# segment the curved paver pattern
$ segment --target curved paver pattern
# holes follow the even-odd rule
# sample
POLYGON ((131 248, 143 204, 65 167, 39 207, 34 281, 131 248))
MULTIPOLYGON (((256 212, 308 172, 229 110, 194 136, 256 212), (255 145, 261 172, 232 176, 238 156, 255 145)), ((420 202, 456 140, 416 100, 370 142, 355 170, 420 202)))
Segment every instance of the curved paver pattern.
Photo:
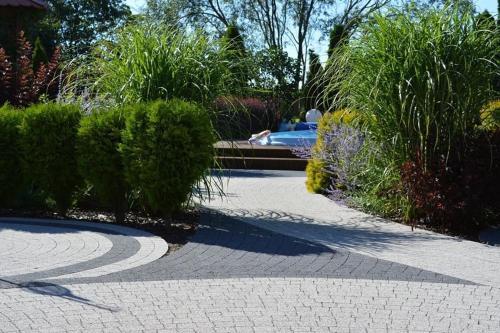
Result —
POLYGON ((198 231, 188 244, 172 254, 161 258, 141 255, 150 253, 150 246, 142 251, 142 244, 138 244, 136 238, 105 234, 115 244, 114 248, 123 248, 124 251, 107 255, 83 263, 71 265, 65 268, 15 276, 7 279, 11 284, 0 282, 0 288, 15 287, 21 283, 43 280, 49 282, 66 284, 103 282, 187 279, 282 277, 327 277, 331 278, 434 282, 457 284, 470 284, 470 282, 452 277, 396 263, 342 250, 335 250, 312 242, 266 230, 213 211, 204 211, 198 231), (148 262, 143 261, 132 267, 137 258, 149 258, 148 262))
MULTIPOLYGON (((247 277, 324 277, 341 278, 439 282, 468 284, 469 282, 451 277, 350 252, 336 250, 304 240, 280 234, 241 222, 236 219, 211 211, 203 213, 198 231, 188 244, 172 254, 135 270, 136 271, 122 272, 134 280, 197 279, 247 277)), ((120 276, 109 276, 111 282, 120 276)))
MULTIPOLYGON (((500 332, 500 292, 493 271, 498 266, 496 249, 428 232, 409 232, 408 228, 343 208, 320 197, 294 191, 303 187, 304 177, 294 173, 258 172, 240 172, 230 190, 229 203, 213 202, 218 211, 208 210, 202 214, 199 230, 187 245, 167 256, 150 255, 136 262, 138 253, 150 253, 145 241, 155 239, 139 231, 120 232, 109 225, 90 224, 74 225, 40 220, 36 224, 65 229, 58 253, 79 253, 63 251, 75 237, 90 233, 111 242, 113 246, 98 257, 89 255, 88 261, 72 256, 67 266, 0 279, 0 332, 238 332, 500 332)), ((7 221, 0 219, 0 250, 12 256, 12 251, 36 251, 37 245, 15 244, 19 236, 12 233, 23 221, 9 221, 11 229, 1 229, 7 221)), ((42 243, 45 254, 54 247, 42 243)), ((4 263, 0 255, 0 277, 4 263)), ((46 239, 57 240, 57 233, 46 239)))
POLYGON ((0 287, 14 286, 23 282, 67 276, 89 276, 96 277, 129 269, 154 261, 166 253, 168 246, 164 240, 147 232, 119 226, 86 222, 33 219, 0 218, 0 243, 13 246, 7 250, 4 244, 0 249, 6 250, 0 258, 0 278, 0 287))

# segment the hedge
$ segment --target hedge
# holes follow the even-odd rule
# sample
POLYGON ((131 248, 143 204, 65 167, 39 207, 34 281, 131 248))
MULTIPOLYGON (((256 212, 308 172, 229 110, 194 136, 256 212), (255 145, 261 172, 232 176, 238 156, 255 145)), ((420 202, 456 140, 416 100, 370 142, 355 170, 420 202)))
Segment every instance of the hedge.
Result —
POLYGON ((117 222, 123 222, 127 208, 127 198, 128 186, 125 180, 123 163, 119 148, 121 143, 122 131, 125 126, 125 116, 122 109, 117 108, 109 110, 100 110, 82 119, 80 127, 78 131, 77 150, 78 154, 78 165, 81 174, 96 193, 98 198, 105 206, 113 211, 117 222))
POLYGON ((64 215, 71 206, 78 186, 81 181, 77 167, 76 140, 81 114, 80 108, 75 105, 68 105, 52 103, 34 105, 26 109, 21 128, 21 140, 23 155, 23 162, 25 174, 28 180, 32 181, 54 201, 59 212, 64 215))
POLYGON ((0 108, 0 171, 0 206, 5 207, 10 205, 22 189, 23 181, 21 163, 21 157, 19 153, 21 149, 21 140, 20 127, 22 120, 23 113, 6 105, 0 108))
POLYGON ((127 111, 129 115, 123 135, 123 141, 121 148, 124 160, 126 178, 134 189, 138 191, 143 202, 151 213, 165 216, 178 211, 189 198, 194 184, 199 181, 206 171, 212 165, 213 157, 213 146, 215 138, 208 113, 198 105, 176 99, 168 101, 159 101, 147 104, 139 104, 129 107, 127 111))

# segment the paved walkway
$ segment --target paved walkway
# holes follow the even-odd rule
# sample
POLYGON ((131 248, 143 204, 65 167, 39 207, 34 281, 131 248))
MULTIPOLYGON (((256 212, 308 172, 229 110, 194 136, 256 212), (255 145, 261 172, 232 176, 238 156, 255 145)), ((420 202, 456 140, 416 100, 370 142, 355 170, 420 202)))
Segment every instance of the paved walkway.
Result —
POLYGON ((498 282, 499 248, 460 240, 424 231, 411 232, 407 227, 373 218, 337 205, 319 196, 307 194, 303 188, 303 172, 234 172, 227 188, 228 199, 212 202, 202 217, 199 230, 187 245, 165 257, 167 246, 163 240, 148 233, 118 226, 75 222, 0 218, 0 332, 61 331, 104 332, 178 332, 408 332, 500 332, 500 291, 498 282), (461 255, 463 270, 456 268, 461 255), (418 258, 425 253, 435 258, 418 258))
POLYGON ((337 204, 321 195, 307 193, 304 184, 305 180, 303 172, 249 171, 235 171, 229 183, 225 180, 227 199, 210 202, 209 207, 222 211, 226 214, 257 226, 324 245, 333 249, 342 249, 435 272, 486 285, 500 287, 500 248, 447 236, 419 229, 412 231, 410 227, 380 219, 337 204))

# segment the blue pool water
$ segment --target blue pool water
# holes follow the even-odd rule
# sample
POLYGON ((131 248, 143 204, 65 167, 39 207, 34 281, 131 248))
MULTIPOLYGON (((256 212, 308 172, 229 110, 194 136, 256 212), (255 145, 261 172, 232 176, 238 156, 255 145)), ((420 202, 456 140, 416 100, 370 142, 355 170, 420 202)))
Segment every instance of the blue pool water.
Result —
POLYGON ((297 131, 274 132, 267 136, 258 142, 262 145, 269 145, 290 146, 294 146, 315 145, 317 138, 317 130, 299 130, 297 131))

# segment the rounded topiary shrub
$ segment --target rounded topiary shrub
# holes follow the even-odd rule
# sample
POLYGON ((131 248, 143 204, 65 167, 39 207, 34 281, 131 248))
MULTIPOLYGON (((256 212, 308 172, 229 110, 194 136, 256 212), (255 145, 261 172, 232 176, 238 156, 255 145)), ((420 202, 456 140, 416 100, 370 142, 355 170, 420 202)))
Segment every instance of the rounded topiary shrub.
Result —
POLYGON ((92 186, 100 202, 113 211, 117 222, 123 222, 127 208, 127 186, 124 175, 124 169, 121 154, 119 150, 119 146, 122 138, 122 131, 125 127, 125 118, 123 109, 116 108, 109 110, 100 110, 90 115, 83 118, 78 133, 77 146, 79 171, 87 183, 92 186))
POLYGON ((55 201, 58 211, 63 214, 71 207, 74 194, 81 180, 77 169, 76 146, 76 138, 81 116, 80 108, 75 105, 67 105, 52 103, 33 105, 25 110, 25 116, 21 126, 24 169, 27 177, 52 199, 55 201))
POLYGON ((145 206, 154 214, 167 215, 179 210, 189 198, 193 186, 213 163, 213 146, 215 138, 208 113, 200 106, 180 100, 175 99, 168 101, 159 101, 147 104, 134 105, 129 107, 126 127, 124 131, 122 149, 127 179, 134 189, 138 190, 145 206))
POLYGON ((326 171, 326 168, 322 154, 325 147, 325 134, 331 132, 332 129, 338 121, 337 117, 333 114, 329 113, 325 113, 320 119, 318 123, 318 135, 316 143, 312 149, 311 157, 306 168, 306 187, 309 192, 318 193, 323 193, 330 183, 331 178, 331 174, 326 171))
POLYGON ((0 195, 0 206, 9 205, 21 190, 23 185, 20 150, 21 151, 20 143, 21 141, 20 126, 23 114, 22 111, 13 109, 6 105, 0 108, 0 195))

